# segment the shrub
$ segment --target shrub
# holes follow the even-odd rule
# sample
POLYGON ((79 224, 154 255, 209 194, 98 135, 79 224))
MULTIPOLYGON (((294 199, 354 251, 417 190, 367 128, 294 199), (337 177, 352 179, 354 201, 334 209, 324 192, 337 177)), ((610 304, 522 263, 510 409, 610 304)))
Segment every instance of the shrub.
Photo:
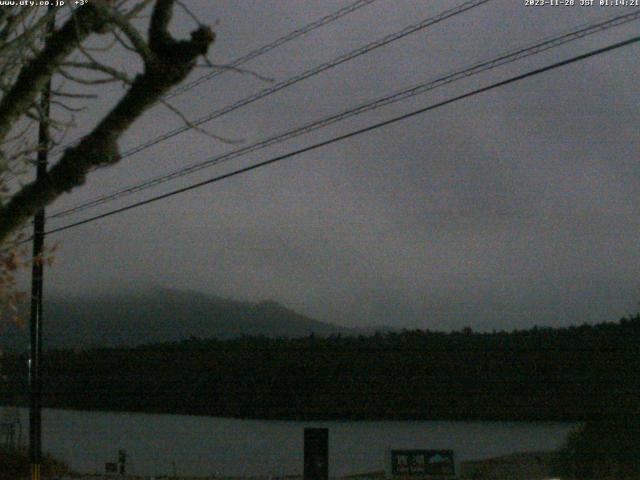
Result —
POLYGON ((638 405, 632 406, 619 403, 615 410, 615 414, 609 416, 605 419, 589 421, 569 435, 560 457, 558 472, 563 478, 575 480, 614 480, 640 480, 640 418, 638 405))

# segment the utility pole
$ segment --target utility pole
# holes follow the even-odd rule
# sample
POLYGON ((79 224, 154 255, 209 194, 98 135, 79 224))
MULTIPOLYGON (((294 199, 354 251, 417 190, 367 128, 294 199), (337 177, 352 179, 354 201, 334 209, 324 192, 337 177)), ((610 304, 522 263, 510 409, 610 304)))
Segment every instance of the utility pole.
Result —
MULTIPOLYGON (((43 282, 43 264, 42 259, 44 240, 45 216, 45 209, 41 208, 34 217, 34 229, 33 240, 30 331, 29 386, 30 405, 29 418, 29 448, 31 480, 40 480, 41 472, 42 442, 41 419, 41 393, 42 388, 41 367, 42 345, 42 304, 43 282)), ((49 78, 41 94, 36 177, 39 181, 47 175, 48 152, 49 146, 49 119, 51 82, 49 78)), ((55 7, 51 1, 47 13, 50 17, 47 23, 45 35, 45 48, 55 28, 55 7)))

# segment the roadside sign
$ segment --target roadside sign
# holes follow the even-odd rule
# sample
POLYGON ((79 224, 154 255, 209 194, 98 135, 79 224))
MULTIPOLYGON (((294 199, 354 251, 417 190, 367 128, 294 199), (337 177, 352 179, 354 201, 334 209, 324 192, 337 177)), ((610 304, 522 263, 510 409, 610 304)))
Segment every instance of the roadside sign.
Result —
POLYGON ((327 428, 306 428, 304 431, 304 480, 328 480, 328 453, 329 449, 328 442, 328 436, 329 432, 327 428))
POLYGON ((449 476, 455 475, 454 455, 452 450, 391 450, 391 472, 394 477, 404 477, 408 476, 415 477, 432 475, 449 476))
POLYGON ((106 463, 105 464, 105 473, 110 474, 117 474, 118 470, 117 468, 117 464, 114 462, 108 462, 106 463))
POLYGON ((120 475, 124 476, 126 472, 126 455, 127 457, 126 450, 122 449, 118 451, 118 463, 119 471, 120 475))

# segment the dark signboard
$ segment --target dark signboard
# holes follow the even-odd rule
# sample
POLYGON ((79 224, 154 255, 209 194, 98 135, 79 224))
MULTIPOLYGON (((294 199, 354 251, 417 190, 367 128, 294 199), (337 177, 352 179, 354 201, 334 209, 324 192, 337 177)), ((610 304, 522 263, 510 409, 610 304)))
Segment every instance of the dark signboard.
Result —
POLYGON ((126 451, 122 449, 118 451, 118 459, 119 473, 124 476, 126 473, 126 451))
POLYGON ((401 476, 454 475, 455 471, 454 464, 454 455, 452 450, 391 450, 391 470, 393 476, 401 476))
POLYGON ((324 428, 308 428, 304 430, 304 480, 328 480, 328 429, 324 428))
POLYGON ((109 462, 105 464, 105 472, 109 474, 115 474, 118 472, 117 465, 115 462, 109 462))

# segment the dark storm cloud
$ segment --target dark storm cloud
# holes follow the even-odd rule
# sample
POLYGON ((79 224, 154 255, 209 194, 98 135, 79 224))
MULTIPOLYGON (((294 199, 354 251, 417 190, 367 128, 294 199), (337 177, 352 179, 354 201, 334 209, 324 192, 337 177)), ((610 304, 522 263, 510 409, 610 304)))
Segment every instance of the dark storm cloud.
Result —
MULTIPOLYGON (((112 288, 134 288, 154 283, 252 300, 272 298, 310 315, 346 324, 379 324, 445 329, 467 326, 484 329, 611 320, 631 311, 640 295, 636 274, 640 265, 636 242, 640 220, 638 150, 637 46, 478 96, 425 115, 216 185, 64 233, 57 265, 51 270, 49 291, 65 294, 112 288)), ((610 9, 526 9, 521 2, 497 1, 360 58, 207 125, 213 132, 251 142, 498 53, 617 12, 610 9)), ((254 62, 249 67, 278 81, 451 6, 457 2, 381 1, 254 62)), ((213 61, 227 61, 346 4, 342 2, 187 2, 204 21, 220 20, 213 61)), ((627 37, 637 25, 592 37, 525 61, 346 122, 226 166, 179 180, 166 190, 423 106, 490 82, 627 37)), ((93 176, 84 189, 59 203, 65 206, 233 148, 191 131, 93 176)), ((175 100, 180 109, 194 118, 269 85, 249 75, 228 74, 175 100)), ((123 142, 130 147, 180 124, 180 120, 158 108, 141 121, 123 142)), ((186 31, 187 19, 181 19, 176 31, 186 31)))

